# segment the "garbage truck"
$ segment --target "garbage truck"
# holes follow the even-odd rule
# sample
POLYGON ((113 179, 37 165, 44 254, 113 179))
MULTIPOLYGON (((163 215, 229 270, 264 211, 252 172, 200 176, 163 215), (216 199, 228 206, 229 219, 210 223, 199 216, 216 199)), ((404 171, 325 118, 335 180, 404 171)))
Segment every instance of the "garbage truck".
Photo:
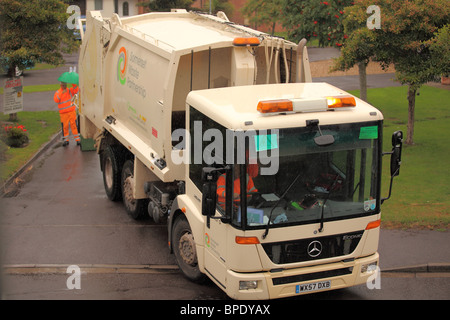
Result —
MULTIPOLYGON (((383 115, 379 110, 356 97, 330 84, 312 82, 307 50, 304 39, 299 44, 230 22, 224 13, 212 15, 181 10, 162 13, 151 13, 122 18, 115 14, 107 19, 98 11, 88 12, 80 50, 79 63, 81 101, 79 111, 82 138, 94 140, 100 163, 106 195, 111 201, 123 201, 126 211, 135 219, 149 216, 157 223, 166 223, 168 228, 168 248, 185 276, 196 283, 209 278, 232 299, 274 299, 363 284, 377 276, 379 257, 377 250, 380 230, 380 206, 385 199, 381 194, 383 115)), ((392 139, 391 164, 391 181, 399 173, 403 132, 397 131, 392 139)))

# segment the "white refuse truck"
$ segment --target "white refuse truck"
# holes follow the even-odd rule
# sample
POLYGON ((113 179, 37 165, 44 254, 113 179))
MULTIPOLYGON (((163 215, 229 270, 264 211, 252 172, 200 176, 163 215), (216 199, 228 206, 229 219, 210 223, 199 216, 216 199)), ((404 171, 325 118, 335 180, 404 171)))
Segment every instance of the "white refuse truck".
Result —
MULTIPOLYGON (((122 200, 128 213, 135 219, 148 215, 157 223, 168 223, 168 245, 184 275, 193 281, 200 281, 207 276, 233 299, 272 299, 362 284, 376 276, 379 257, 377 251, 380 227, 382 142, 383 117, 380 111, 342 90, 325 83, 312 83, 306 48, 303 42, 297 44, 231 23, 222 12, 216 16, 176 10, 166 13, 152 13, 124 18, 104 18, 99 11, 88 12, 79 58, 81 100, 80 111, 81 135, 95 140, 107 196, 114 201, 122 200)), ((401 154, 402 132, 394 132, 391 162, 391 179, 398 174, 401 154)))

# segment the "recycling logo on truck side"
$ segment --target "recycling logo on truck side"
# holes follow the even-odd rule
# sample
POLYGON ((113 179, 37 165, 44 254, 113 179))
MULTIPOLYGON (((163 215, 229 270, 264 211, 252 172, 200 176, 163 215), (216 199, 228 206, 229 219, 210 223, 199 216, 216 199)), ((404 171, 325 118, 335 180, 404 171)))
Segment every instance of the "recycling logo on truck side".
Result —
POLYGON ((119 56, 117 66, 117 78, 119 82, 123 85, 126 83, 126 77, 125 77, 127 65, 127 53, 125 48, 123 47, 121 47, 119 51, 119 56))

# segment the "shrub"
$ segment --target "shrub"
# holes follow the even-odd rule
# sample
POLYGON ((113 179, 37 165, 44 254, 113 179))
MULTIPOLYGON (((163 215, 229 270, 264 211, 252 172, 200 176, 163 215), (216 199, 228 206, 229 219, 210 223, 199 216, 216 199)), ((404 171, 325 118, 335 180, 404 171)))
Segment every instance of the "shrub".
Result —
POLYGON ((18 148, 23 147, 28 144, 29 140, 27 133, 27 131, 22 124, 18 126, 5 126, 5 134, 3 135, 3 139, 5 143, 9 146, 14 148, 18 148))

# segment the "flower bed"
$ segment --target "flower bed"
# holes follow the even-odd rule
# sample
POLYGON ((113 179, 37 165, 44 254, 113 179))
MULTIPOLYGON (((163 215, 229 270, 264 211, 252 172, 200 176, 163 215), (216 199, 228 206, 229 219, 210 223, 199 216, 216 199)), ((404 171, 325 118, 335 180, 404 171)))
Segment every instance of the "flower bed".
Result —
POLYGON ((1 138, 5 143, 7 145, 10 147, 15 148, 19 148, 27 146, 29 142, 28 134, 27 131, 23 125, 4 125, 3 128, 4 130, 2 131, 1 138))

